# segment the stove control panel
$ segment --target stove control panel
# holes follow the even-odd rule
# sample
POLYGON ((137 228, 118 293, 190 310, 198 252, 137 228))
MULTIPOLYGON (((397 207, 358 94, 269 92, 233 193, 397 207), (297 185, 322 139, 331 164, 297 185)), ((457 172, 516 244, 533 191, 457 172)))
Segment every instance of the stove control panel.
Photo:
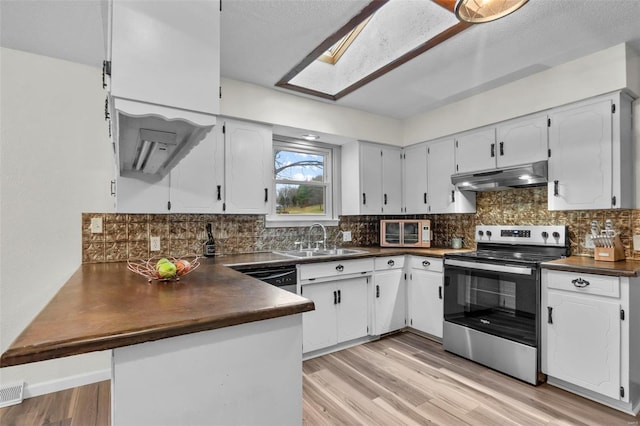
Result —
POLYGON ((567 246, 567 230, 565 226, 547 225, 478 225, 476 228, 476 241, 479 242, 505 244, 523 244, 553 246, 567 246))

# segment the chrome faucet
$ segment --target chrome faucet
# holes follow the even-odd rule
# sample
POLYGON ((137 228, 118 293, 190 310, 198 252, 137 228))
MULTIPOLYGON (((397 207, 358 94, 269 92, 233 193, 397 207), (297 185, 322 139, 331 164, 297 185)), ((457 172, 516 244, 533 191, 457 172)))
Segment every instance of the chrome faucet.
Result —
POLYGON ((326 228, 321 224, 319 223, 315 223, 310 226, 308 233, 308 246, 310 250, 311 248, 311 231, 312 231, 314 227, 318 226, 322 229, 323 233, 323 240, 321 241, 316 241, 316 249, 318 248, 318 244, 321 242, 323 245, 323 249, 326 249, 326 243, 327 237, 326 228))

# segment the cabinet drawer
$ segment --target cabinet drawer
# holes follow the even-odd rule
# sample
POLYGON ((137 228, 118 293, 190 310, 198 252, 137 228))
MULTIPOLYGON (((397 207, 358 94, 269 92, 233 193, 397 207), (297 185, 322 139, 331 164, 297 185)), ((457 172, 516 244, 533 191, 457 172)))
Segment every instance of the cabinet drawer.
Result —
POLYGON ((362 259, 343 261, 326 262, 300 265, 300 279, 303 280, 354 274, 366 272, 372 272, 374 268, 374 261, 370 258, 362 259))
POLYGON ((410 259, 410 266, 412 269, 427 270, 435 272, 443 272, 443 260, 439 258, 422 257, 418 257, 412 256, 410 259))
POLYGON ((545 270, 543 275, 545 278, 544 283, 548 289, 555 289, 579 293, 597 295, 618 298, 620 297, 620 278, 618 277, 579 273, 575 272, 553 271, 545 270))
POLYGON ((389 256, 385 257, 381 257, 375 258, 374 266, 376 271, 380 271, 392 269, 398 269, 404 267, 405 256, 389 256))

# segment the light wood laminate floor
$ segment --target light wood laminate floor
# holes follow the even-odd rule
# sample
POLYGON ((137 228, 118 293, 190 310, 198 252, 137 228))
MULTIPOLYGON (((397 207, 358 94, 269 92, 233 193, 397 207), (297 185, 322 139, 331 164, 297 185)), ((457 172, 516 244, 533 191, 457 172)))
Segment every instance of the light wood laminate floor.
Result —
MULTIPOLYGON (((534 387, 444 351, 440 344, 408 332, 385 337, 381 340, 305 361, 303 368, 303 419, 305 425, 492 425, 636 425, 640 423, 640 417, 633 417, 546 384, 534 387)), ((22 404, 0 409, 0 425, 106 425, 110 424, 109 397, 109 382, 107 381, 25 400, 22 404)))

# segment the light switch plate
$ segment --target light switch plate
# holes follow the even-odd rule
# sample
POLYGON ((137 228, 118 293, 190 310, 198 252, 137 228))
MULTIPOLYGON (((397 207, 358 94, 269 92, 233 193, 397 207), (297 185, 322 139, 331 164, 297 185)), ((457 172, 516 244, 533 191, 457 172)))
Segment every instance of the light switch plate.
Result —
POLYGON ((160 237, 158 236, 151 236, 150 241, 150 251, 160 251, 160 246, 161 248, 160 241, 160 237))
POLYGON ((634 235, 633 238, 633 250, 636 251, 640 251, 640 235, 634 235))
POLYGON ((586 235, 585 233, 585 248, 595 249, 595 245, 592 238, 591 237, 592 234, 591 233, 587 233, 586 235))
POLYGON ((343 231, 343 242, 348 242, 352 241, 352 238, 351 231, 343 231))
POLYGON ((103 231, 103 225, 102 218, 100 217, 95 217, 91 218, 91 233, 102 233, 103 231))

